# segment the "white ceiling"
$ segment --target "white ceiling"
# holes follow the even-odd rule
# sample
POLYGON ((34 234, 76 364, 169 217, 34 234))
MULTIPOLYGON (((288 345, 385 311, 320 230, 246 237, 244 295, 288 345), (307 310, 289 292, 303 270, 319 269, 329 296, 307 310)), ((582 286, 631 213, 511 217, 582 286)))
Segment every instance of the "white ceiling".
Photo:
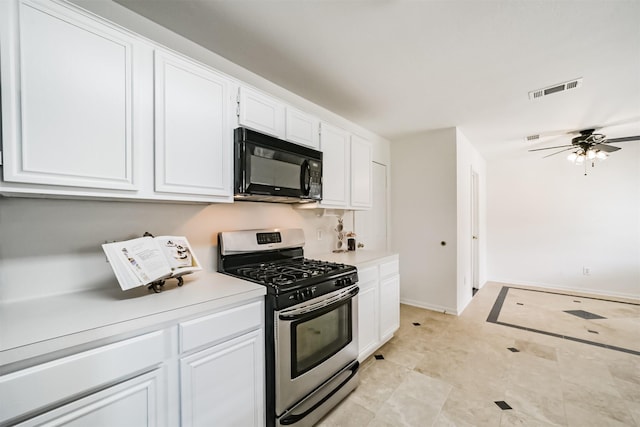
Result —
POLYGON ((358 1, 318 0, 115 0, 121 4, 281 86, 393 141, 407 134, 456 125, 488 157, 510 150, 569 143, 570 136, 527 146, 522 139, 528 135, 626 123, 602 129, 610 138, 640 133, 640 0, 558 1, 544 0, 444 1, 363 0, 358 1), (531 101, 528 92, 580 77, 584 78, 582 87, 531 101))

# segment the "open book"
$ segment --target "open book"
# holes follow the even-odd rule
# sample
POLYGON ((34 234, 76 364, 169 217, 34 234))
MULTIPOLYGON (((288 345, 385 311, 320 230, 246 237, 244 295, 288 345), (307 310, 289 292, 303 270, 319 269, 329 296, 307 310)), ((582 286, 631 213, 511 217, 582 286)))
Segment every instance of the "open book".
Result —
POLYGON ((191 248, 185 236, 160 236, 154 237, 146 236, 140 238, 124 241, 103 244, 102 247, 122 289, 127 290, 135 287, 147 285, 153 282, 173 277, 177 277, 202 269, 191 248))

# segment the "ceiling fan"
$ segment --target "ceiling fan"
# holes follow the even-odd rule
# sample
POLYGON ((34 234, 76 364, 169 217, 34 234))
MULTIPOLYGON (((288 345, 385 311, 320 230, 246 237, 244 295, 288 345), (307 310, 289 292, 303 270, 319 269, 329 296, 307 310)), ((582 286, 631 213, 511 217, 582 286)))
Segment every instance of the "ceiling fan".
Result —
MULTIPOLYGON (((560 149, 560 150, 542 157, 544 158, 556 155, 564 152, 571 151, 567 159, 574 164, 585 164, 585 176, 586 174, 586 164, 590 161, 594 167, 596 160, 603 160, 607 158, 610 153, 620 150, 622 148, 608 144, 632 141, 640 141, 640 135, 615 138, 607 138, 605 134, 595 133, 597 129, 586 129, 579 131, 579 135, 571 139, 571 144, 533 149, 527 150, 531 152, 555 149, 560 149)), ((578 132, 569 132, 573 134, 578 132)))

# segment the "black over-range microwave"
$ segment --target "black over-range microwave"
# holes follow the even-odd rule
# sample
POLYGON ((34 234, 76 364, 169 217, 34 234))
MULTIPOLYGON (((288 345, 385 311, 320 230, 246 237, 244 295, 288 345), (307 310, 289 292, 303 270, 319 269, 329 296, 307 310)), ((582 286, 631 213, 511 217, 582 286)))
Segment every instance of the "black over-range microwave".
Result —
POLYGON ((322 152, 279 139, 245 128, 235 128, 234 143, 234 199, 241 200, 287 203, 313 202, 322 200, 322 152))

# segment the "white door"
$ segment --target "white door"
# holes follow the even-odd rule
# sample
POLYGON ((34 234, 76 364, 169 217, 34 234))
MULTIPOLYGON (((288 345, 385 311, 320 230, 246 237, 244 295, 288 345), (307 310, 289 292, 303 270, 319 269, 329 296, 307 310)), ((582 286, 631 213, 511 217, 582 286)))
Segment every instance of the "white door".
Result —
POLYGON ((137 190, 133 160, 134 155, 133 122, 137 110, 134 92, 139 74, 136 41, 114 27, 59 3, 25 0, 18 2, 2 2, 0 14, 3 20, 17 19, 17 26, 4 21, 5 32, 12 32, 1 37, 2 65, 3 117, 4 180, 14 182, 127 190, 137 190), (18 11, 11 9, 17 4, 18 11))
POLYGON ((357 209, 368 208, 372 207, 372 147, 369 141, 352 134, 350 150, 351 170, 351 195, 350 206, 357 209))
POLYGON ((308 146, 317 150, 319 149, 319 120, 310 115, 291 107, 286 107, 286 139, 292 142, 308 146))
POLYGON ((232 197, 231 179, 232 151, 232 132, 228 124, 229 104, 229 80, 206 67, 167 52, 156 50, 155 55, 155 190, 161 192, 232 197))
POLYGON ((43 426, 49 427, 62 426, 84 427, 85 426, 98 427, 129 426, 152 427, 164 424, 166 409, 162 407, 159 396, 167 390, 163 390, 162 375, 163 371, 158 369, 70 403, 19 424, 20 427, 43 426))
POLYGON ((262 335, 262 330, 258 330, 184 358, 180 362, 181 388, 181 407, 182 427, 197 426, 208 427, 213 426, 240 426, 244 427, 264 425, 264 345, 262 335))
POLYGON ((325 123, 321 124, 320 146, 323 153, 323 199, 321 205, 326 207, 347 208, 349 198, 350 176, 350 163, 349 134, 343 130, 325 123))
POLYGON ((385 341, 390 338, 399 326, 400 289, 400 280, 399 275, 395 275, 380 280, 380 337, 381 341, 385 341))
POLYGON ((471 250, 472 252, 471 257, 472 269, 471 267, 472 281, 472 289, 479 289, 479 211, 479 177, 476 171, 471 170, 471 222, 472 220, 471 228, 472 234, 471 250))
POLYGON ((364 244, 365 249, 387 251, 387 171, 385 165, 374 162, 372 164, 372 206, 370 210, 355 211, 355 224, 356 238, 357 242, 364 244))
POLYGON ((379 339, 379 327, 378 314, 379 310, 378 295, 379 291, 378 287, 378 266, 363 269, 358 272, 360 279, 359 285, 360 291, 358 298, 358 332, 359 360, 362 361, 367 357, 378 347, 379 339))
POLYGON ((276 99, 255 90, 243 86, 239 90, 239 102, 238 121, 239 125, 280 138, 285 138, 285 105, 276 99))

